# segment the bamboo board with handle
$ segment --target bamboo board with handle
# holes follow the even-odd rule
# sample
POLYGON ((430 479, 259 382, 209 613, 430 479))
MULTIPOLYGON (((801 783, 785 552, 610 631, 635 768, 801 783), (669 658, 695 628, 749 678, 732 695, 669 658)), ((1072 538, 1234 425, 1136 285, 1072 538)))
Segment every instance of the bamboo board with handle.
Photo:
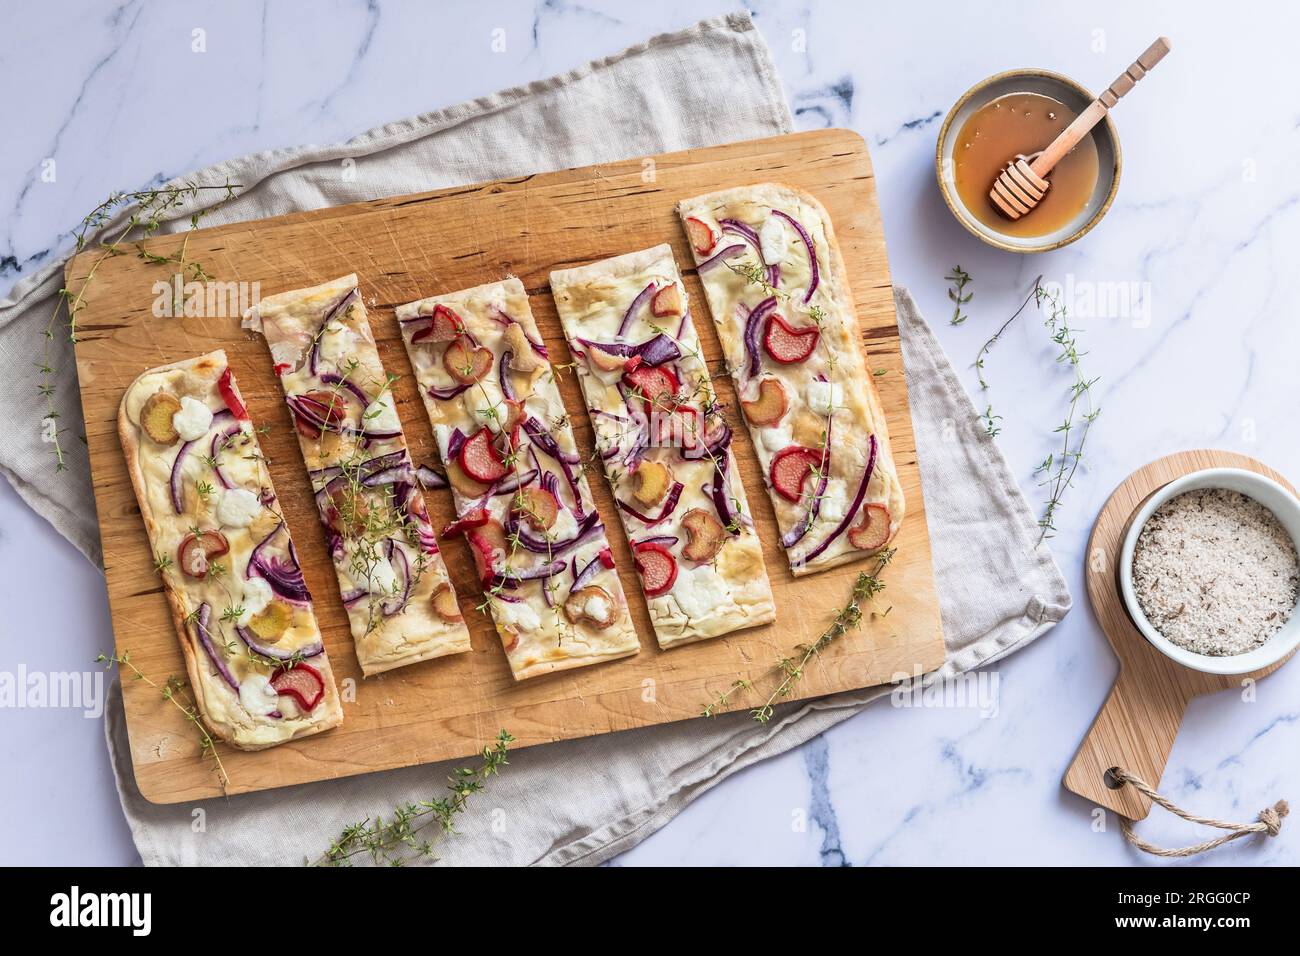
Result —
POLYGON ((1092 609, 1119 661, 1120 671, 1109 695, 1063 778, 1066 789, 1134 821, 1146 818, 1152 801, 1130 786, 1115 787, 1107 772, 1121 766, 1157 789, 1188 704, 1194 697, 1243 686, 1276 670, 1284 662, 1244 675, 1214 675, 1191 669, 1167 657, 1142 635, 1127 612, 1118 582, 1119 552, 1133 515, 1151 495, 1174 479, 1209 468, 1230 467, 1259 472, 1295 492, 1287 480, 1260 461, 1240 454, 1216 450, 1199 450, 1176 453, 1152 462, 1130 475, 1105 503, 1093 528, 1087 554, 1087 586, 1092 609))
MULTIPOLYGON (((74 293, 98 260, 79 318, 76 354, 117 648, 155 682, 182 671, 181 656, 114 428, 118 404, 129 383, 144 369, 224 347, 255 423, 272 427, 260 440, 298 550, 345 702, 345 724, 330 732, 252 754, 219 747, 233 794, 471 755, 506 728, 525 746, 697 717, 705 705, 741 678, 755 683, 751 692, 734 694, 725 709, 753 708, 781 682, 775 664, 818 636, 849 597, 853 580, 871 559, 793 581, 752 447, 744 428, 737 428, 736 456, 763 544, 778 611, 777 624, 663 652, 655 644, 626 544, 603 476, 591 479, 642 641, 638 656, 515 684, 494 630, 475 606, 482 600, 465 542, 448 541, 443 551, 474 639, 472 652, 400 669, 362 681, 290 419, 263 340, 240 329, 238 316, 160 318, 153 315, 154 285, 176 271, 130 254, 107 258, 92 249, 69 263, 68 282, 74 293)), ((809 190, 828 207, 847 263, 870 367, 876 371, 908 507, 879 607, 893 609, 834 643, 807 668, 788 700, 871 686, 938 667, 945 653, 883 233, 868 153, 860 136, 829 129, 715 147, 382 200, 150 239, 146 248, 160 256, 183 252, 216 282, 259 282, 261 296, 311 285, 356 271, 387 371, 402 377, 394 392, 415 462, 435 462, 434 443, 392 313, 398 304, 518 274, 555 363, 570 362, 547 285, 550 271, 670 241, 685 276, 711 369, 721 354, 674 210, 676 200, 723 187, 778 179, 809 190)), ((146 683, 122 681, 136 780, 148 800, 171 803, 219 795, 222 788, 185 718, 146 683)), ((565 375, 561 387, 584 457, 592 450, 592 432, 572 375, 565 375)), ((448 491, 426 495, 435 528, 452 518, 448 491)), ((735 397, 727 376, 714 375, 720 399, 735 417, 735 397)))

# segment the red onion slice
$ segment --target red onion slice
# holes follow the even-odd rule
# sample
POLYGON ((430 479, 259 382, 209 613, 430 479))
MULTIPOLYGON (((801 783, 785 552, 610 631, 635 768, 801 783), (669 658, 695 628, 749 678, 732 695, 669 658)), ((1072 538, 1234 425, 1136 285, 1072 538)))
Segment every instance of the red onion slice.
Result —
POLYGON ((877 440, 874 434, 870 438, 870 448, 868 461, 862 479, 852 502, 841 522, 823 541, 807 554, 793 561, 791 566, 800 567, 813 560, 827 549, 827 547, 843 533, 853 521, 864 500, 867 488, 872 476, 877 456, 877 440))
POLYGON ((762 252, 761 241, 757 231, 745 223, 732 219, 719 220, 723 233, 729 233, 739 236, 751 245, 759 263, 765 270, 765 277, 767 284, 775 288, 779 282, 780 275, 779 266, 768 265, 762 252))
POLYGON ((431 386, 427 391, 428 395, 438 401, 446 401, 454 398, 460 395, 472 386, 469 384, 458 384, 451 386, 431 386))
POLYGON ((630 305, 620 323, 617 333, 618 338, 623 338, 640 308, 656 291, 656 284, 652 281, 639 293, 630 305))
POLYGON ((449 482, 445 474, 441 473, 426 465, 417 466, 415 473, 419 484, 426 490, 440 489, 449 487, 449 482))
MULTIPOLYGON (((214 434, 209 449, 209 456, 215 476, 223 488, 228 490, 236 486, 225 474, 220 463, 220 455, 225 448, 228 440, 241 433, 243 428, 237 422, 214 434)), ((213 418, 216 425, 217 415, 222 413, 215 413, 213 418)), ((233 417, 232 413, 227 413, 233 417)))
POLYGON ((777 300, 774 296, 770 296, 759 303, 752 309, 746 321, 744 333, 744 341, 748 365, 748 377, 753 378, 758 376, 761 366, 761 357, 760 332, 763 319, 777 307, 777 300))
POLYGON ((403 583, 401 592, 395 601, 391 599, 384 601, 381 605, 382 614, 386 617, 392 616, 402 611, 408 603, 412 584, 411 570, 409 560, 403 548, 393 538, 385 539, 384 555, 385 559, 396 568, 403 583), (395 556, 398 560, 394 561, 395 556))
POLYGON ((498 365, 498 377, 503 398, 510 401, 516 401, 516 396, 509 372, 509 362, 513 359, 513 350, 507 349, 502 352, 498 365))
POLYGON ((604 343, 584 338, 576 339, 586 348, 599 350, 613 356, 628 358, 635 356, 640 356, 644 365, 657 366, 680 359, 682 355, 680 348, 673 338, 662 332, 647 340, 637 344, 621 343, 604 343))
MULTIPOLYGON (((543 472, 540 483, 542 488, 549 492, 564 507, 577 519, 581 519, 582 515, 567 503, 559 493, 559 486, 558 479, 553 472, 543 472)), ((534 461, 536 464, 536 459, 534 455, 534 461)))
POLYGON ((522 473, 516 472, 501 481, 494 490, 494 496, 500 496, 517 492, 521 488, 528 487, 537 479, 540 472, 536 469, 532 469, 522 473))
POLYGON ((209 633, 209 627, 211 619, 211 609, 207 601, 200 604, 195 625, 195 633, 213 666, 228 685, 238 693, 239 683, 233 675, 225 661, 218 653, 214 643, 209 633))
POLYGON ((262 643, 249 629, 243 626, 236 626, 235 631, 240 640, 254 653, 266 658, 281 661, 310 658, 323 653, 323 642, 317 641, 293 651, 262 643))
POLYGON ((774 209, 771 214, 778 216, 786 221, 796 230, 804 244, 808 254, 810 266, 810 277, 809 286, 802 300, 805 305, 809 302, 819 284, 819 270, 814 243, 807 231, 797 220, 783 211, 774 209))
POLYGON ((622 500, 616 498, 616 502, 623 511, 638 519, 648 527, 652 527, 670 519, 678 504, 685 486, 679 481, 675 481, 668 493, 660 513, 657 517, 651 517, 637 510, 622 500))
MULTIPOLYGON (((598 554, 580 571, 574 574, 574 580, 570 589, 570 593, 578 591, 585 587, 603 568, 603 561, 598 554)), ((573 562, 576 569, 576 555, 573 562)))
POLYGON ((738 517, 731 511, 731 502, 727 493, 728 485, 727 478, 730 460, 729 454, 725 453, 717 460, 713 481, 709 484, 701 487, 702 492, 709 496, 713 502, 720 521, 725 529, 734 536, 738 536, 742 526, 752 526, 752 522, 743 512, 738 517))
MULTIPOLYGON (((169 480, 170 494, 175 513, 180 514, 184 513, 184 500, 182 482, 184 460, 194 445, 206 437, 206 433, 198 439, 183 443, 178 450, 171 469, 169 480)), ((212 427, 217 427, 219 423, 234 419, 228 408, 213 412, 212 427)))
POLYGON ((359 401, 364 409, 371 403, 371 399, 364 390, 348 379, 333 373, 326 372, 319 375, 319 380, 324 384, 332 387, 345 389, 359 401))
POLYGON ((523 423, 523 428, 534 444, 555 461, 560 467, 569 485, 574 501, 574 506, 571 510, 576 518, 581 520, 586 513, 582 498, 580 483, 571 466, 580 462, 580 457, 576 454, 569 455, 561 451, 554 439, 534 417, 530 416, 523 423))
POLYGON ((342 602, 345 608, 351 608, 364 599, 369 595, 369 591, 363 588, 355 588, 341 593, 342 602))
POLYGON ((735 243, 727 246, 717 253, 697 265, 697 273, 706 272, 720 264, 725 260, 745 252, 745 244, 735 243))
POLYGON ((733 437, 732 429, 723 421, 717 436, 711 439, 706 434, 703 441, 699 441, 693 446, 680 448, 679 453, 684 460, 700 460, 707 457, 716 459, 719 455, 723 455, 729 447, 733 437))
POLYGON ((371 488, 394 484, 401 481, 410 482, 414 479, 414 472, 409 463, 404 463, 380 470, 367 475, 360 480, 363 487, 371 488))
POLYGON ((278 596, 294 603, 309 603, 311 599, 285 523, 281 521, 251 552, 245 572, 245 578, 251 578, 255 575, 264 579, 278 596), (287 553, 284 557, 271 556, 265 553, 271 546, 271 542, 282 532, 286 535, 287 553))
POLYGON ((318 365, 319 339, 331 320, 346 306, 358 297, 358 288, 352 288, 339 299, 326 313, 324 318, 319 325, 316 332, 312 337, 312 343, 309 353, 308 364, 310 373, 316 376, 318 365))
POLYGON ((688 308, 683 314, 675 338, 680 342, 692 328, 692 318, 688 308))
POLYGON ((513 586, 523 582, 535 580, 544 580, 564 570, 566 566, 566 562, 560 558, 549 563, 533 568, 520 571, 498 572, 493 575, 493 585, 500 584, 507 586, 513 586))
POLYGON ((599 513, 592 511, 581 520, 577 532, 571 538, 560 540, 549 540, 535 536, 523 526, 515 515, 511 514, 507 517, 505 528, 507 535, 517 539, 520 546, 531 552, 549 555, 559 555, 584 542, 600 529, 599 513))
POLYGON ((639 539, 630 539, 629 543, 634 552, 637 547, 646 544, 653 544, 668 548, 675 546, 679 540, 679 536, 665 535, 660 535, 656 536, 650 536, 639 539))

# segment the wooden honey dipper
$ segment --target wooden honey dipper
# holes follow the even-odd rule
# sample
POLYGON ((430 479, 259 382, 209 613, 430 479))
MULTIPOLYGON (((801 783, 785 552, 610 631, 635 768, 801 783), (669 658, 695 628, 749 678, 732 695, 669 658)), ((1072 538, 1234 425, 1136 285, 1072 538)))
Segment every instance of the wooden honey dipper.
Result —
POLYGON ((989 194, 991 200, 1006 218, 1015 220, 1032 211, 1043 198, 1051 184, 1046 178, 1056 165, 1102 118, 1127 93, 1171 50, 1168 38, 1160 37, 1143 53, 1064 130, 1046 148, 1028 156, 1019 155, 1000 173, 989 194))

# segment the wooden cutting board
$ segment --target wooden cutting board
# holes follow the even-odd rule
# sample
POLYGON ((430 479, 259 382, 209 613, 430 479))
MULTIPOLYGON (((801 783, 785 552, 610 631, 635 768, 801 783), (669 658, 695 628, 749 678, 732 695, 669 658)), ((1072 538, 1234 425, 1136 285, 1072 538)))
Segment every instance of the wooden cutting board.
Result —
POLYGON ((1062 781, 1067 789, 1132 820, 1144 820, 1151 808, 1151 800, 1130 786, 1119 786, 1108 771, 1121 766, 1157 789, 1188 705, 1195 697, 1224 690, 1244 688, 1276 670, 1287 660, 1245 675, 1215 675, 1193 670, 1165 656, 1143 636, 1131 619, 1121 593, 1118 573, 1120 552, 1134 515, 1150 496, 1173 480, 1203 469, 1226 467, 1255 471, 1295 492, 1287 478, 1256 459, 1229 451, 1202 448, 1168 455, 1141 467, 1122 482, 1103 506, 1094 525, 1088 547, 1087 588, 1093 611, 1118 659, 1120 669, 1110 693, 1081 744, 1062 781))
MULTIPOLYGON (((180 318, 154 316, 155 286, 176 271, 128 253, 101 261, 87 288, 76 354, 117 648, 157 683, 183 671, 181 656, 114 428, 119 401, 130 382, 147 368, 224 347, 256 424, 272 426, 261 442, 298 550, 345 703, 345 723, 334 731, 253 754, 220 747, 233 794, 471 755, 506 728, 525 746, 698 717, 706 703, 742 678, 756 686, 731 698, 730 709, 750 709, 780 684, 776 663, 819 635, 849 596, 853 580, 866 561, 794 582, 788 569, 753 449, 744 428, 737 428, 736 456, 762 541, 778 609, 777 624, 667 651, 658 650, 604 477, 591 480, 641 635, 642 651, 635 657, 515 684, 490 622, 473 608, 481 600, 464 541, 447 542, 445 556, 473 636, 473 651, 362 680, 286 407, 262 338, 240 330, 238 315, 180 318)), ((893 610, 834 644, 806 669, 790 700, 875 685, 941 665, 945 651, 882 226, 868 151, 859 135, 828 129, 407 196, 189 232, 184 254, 217 282, 258 282, 265 296, 357 272, 386 369, 399 376, 398 409, 416 462, 434 462, 434 444, 392 312, 398 304, 518 274, 529 292, 532 308, 556 364, 570 361, 547 284, 550 271, 669 241, 684 273, 711 368, 721 354, 673 207, 678 199, 727 186, 781 179, 813 192, 830 211, 849 271, 870 366, 876 371, 908 507, 879 607, 893 610)), ((219 795, 222 787, 181 714, 146 683, 122 680, 136 780, 148 800, 169 804, 219 795)), ((571 374, 561 387, 584 456, 593 448, 590 424, 571 374)), ((68 286, 75 291, 100 255, 90 250, 68 264, 68 286)), ((435 528, 452 516, 448 491, 427 496, 435 528)), ((147 250, 163 257, 179 251, 183 236, 151 238, 147 250)), ((715 379, 721 401, 736 408, 729 379, 715 379)))

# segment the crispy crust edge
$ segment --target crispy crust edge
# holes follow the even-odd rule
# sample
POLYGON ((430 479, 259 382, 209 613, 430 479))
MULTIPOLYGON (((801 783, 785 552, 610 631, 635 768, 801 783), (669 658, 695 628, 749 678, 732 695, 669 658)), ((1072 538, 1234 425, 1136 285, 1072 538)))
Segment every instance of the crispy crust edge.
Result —
POLYGON ((556 661, 544 661, 518 668, 511 667, 513 677, 518 682, 552 673, 588 666, 637 655, 641 650, 634 628, 628 628, 634 642, 632 647, 604 654, 568 658, 556 661))

